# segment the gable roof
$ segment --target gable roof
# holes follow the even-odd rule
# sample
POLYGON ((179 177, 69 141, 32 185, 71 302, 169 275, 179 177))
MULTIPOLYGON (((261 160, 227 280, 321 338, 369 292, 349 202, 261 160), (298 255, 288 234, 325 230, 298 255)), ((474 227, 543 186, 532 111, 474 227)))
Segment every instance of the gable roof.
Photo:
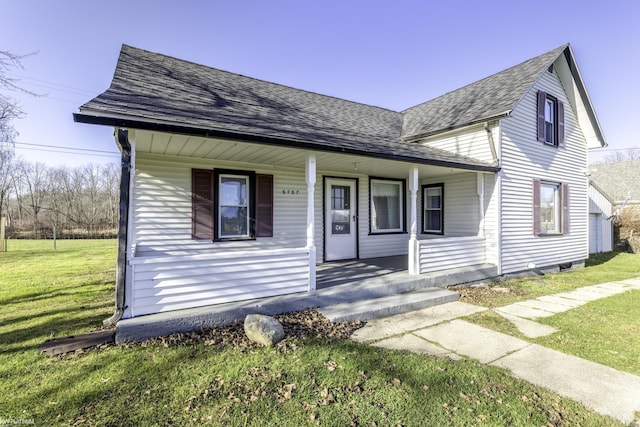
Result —
POLYGON ((80 107, 80 113, 74 114, 74 119, 80 122, 172 132, 196 135, 246 139, 256 142, 354 154, 476 170, 496 171, 496 165, 430 147, 408 143, 401 138, 402 117, 401 113, 293 88, 236 74, 124 45, 121 51, 111 85, 105 92, 80 107))
MULTIPOLYGON (((473 124, 508 116, 517 103, 548 67, 564 52, 579 89, 584 88, 569 47, 565 45, 516 66, 404 111, 399 112, 297 89, 220 70, 129 46, 123 44, 110 88, 82 106, 73 119, 79 122, 171 132, 193 135, 243 139, 266 144, 297 147, 475 170, 497 171, 496 165, 413 142, 421 138, 473 124)), ((590 102, 586 102, 588 112, 592 110, 590 102)))
POLYGON ((539 78, 569 45, 567 44, 498 73, 411 108, 404 111, 404 118, 403 135, 408 140, 415 140, 473 124, 508 116, 518 102, 539 78))
POLYGON ((603 147, 607 145, 604 135, 580 73, 570 45, 566 44, 553 50, 498 73, 404 111, 403 138, 408 141, 412 141, 471 125, 509 116, 527 92, 551 65, 558 65, 558 74, 570 102, 576 112, 589 148, 603 147), (556 62, 562 57, 564 61, 556 62))

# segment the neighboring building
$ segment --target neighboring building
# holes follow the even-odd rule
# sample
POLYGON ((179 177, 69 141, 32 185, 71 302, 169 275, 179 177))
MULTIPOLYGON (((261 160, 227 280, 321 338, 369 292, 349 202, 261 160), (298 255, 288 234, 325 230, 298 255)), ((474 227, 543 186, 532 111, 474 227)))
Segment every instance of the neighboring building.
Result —
POLYGON ((338 260, 408 255, 407 271, 418 276, 454 268, 493 265, 497 275, 582 263, 589 253, 587 150, 606 145, 570 46, 566 45, 435 99, 400 112, 370 106, 246 77, 123 45, 110 89, 80 107, 76 122, 113 126, 122 155, 121 218, 116 296, 117 310, 114 319, 316 289, 316 264, 338 260))
POLYGON ((611 217, 613 213, 613 204, 609 197, 595 184, 591 182, 589 188, 589 253, 596 253, 609 252, 613 250, 613 222, 611 217))
POLYGON ((640 159, 623 161, 593 164, 589 166, 590 179, 611 198, 615 208, 628 200, 627 206, 640 205, 640 159))
POLYGON ((613 211, 616 230, 614 240, 624 240, 629 238, 632 234, 637 237, 640 233, 640 159, 623 161, 592 164, 589 168, 590 178, 601 190, 611 198, 613 205, 613 211))

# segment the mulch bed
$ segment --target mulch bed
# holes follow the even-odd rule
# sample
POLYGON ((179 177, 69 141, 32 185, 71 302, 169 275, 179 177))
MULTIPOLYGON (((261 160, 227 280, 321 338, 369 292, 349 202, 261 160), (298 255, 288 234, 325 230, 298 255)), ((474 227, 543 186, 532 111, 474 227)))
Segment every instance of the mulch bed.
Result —
MULTIPOLYGON (((297 348, 296 339, 305 339, 314 338, 330 341, 349 338, 354 331, 364 326, 365 323, 361 321, 333 323, 327 319, 314 309, 307 309, 302 311, 287 313, 274 316, 282 325, 285 332, 285 338, 274 346, 277 351, 284 352, 297 348)), ((245 334, 243 324, 239 323, 226 326, 217 326, 187 333, 178 333, 150 339, 137 344, 133 343, 124 344, 124 346, 140 345, 145 346, 151 345, 176 346, 188 346, 200 343, 220 348, 233 348, 243 350, 249 350, 262 347, 262 345, 249 340, 245 334)))

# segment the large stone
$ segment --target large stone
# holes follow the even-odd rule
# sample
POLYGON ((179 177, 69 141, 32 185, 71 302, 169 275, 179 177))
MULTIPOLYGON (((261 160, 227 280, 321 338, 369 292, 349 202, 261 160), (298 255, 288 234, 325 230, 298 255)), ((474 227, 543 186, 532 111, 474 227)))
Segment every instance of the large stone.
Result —
POLYGON ((250 340, 266 346, 271 346, 283 339, 285 335, 283 327, 275 318, 268 316, 256 314, 251 314, 246 316, 244 323, 244 327, 245 333, 250 340))

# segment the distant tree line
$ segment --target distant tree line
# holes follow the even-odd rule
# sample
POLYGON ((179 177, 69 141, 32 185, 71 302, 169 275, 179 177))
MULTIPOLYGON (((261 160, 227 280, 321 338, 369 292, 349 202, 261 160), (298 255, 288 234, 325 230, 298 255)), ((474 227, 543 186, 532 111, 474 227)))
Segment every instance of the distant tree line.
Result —
POLYGON ((76 167, 52 167, 40 162, 32 162, 14 159, 8 149, 0 150, 0 214, 7 219, 7 237, 12 238, 52 238, 55 232, 57 238, 84 238, 115 237, 118 223, 119 179, 119 168, 114 164, 87 165, 76 167))

